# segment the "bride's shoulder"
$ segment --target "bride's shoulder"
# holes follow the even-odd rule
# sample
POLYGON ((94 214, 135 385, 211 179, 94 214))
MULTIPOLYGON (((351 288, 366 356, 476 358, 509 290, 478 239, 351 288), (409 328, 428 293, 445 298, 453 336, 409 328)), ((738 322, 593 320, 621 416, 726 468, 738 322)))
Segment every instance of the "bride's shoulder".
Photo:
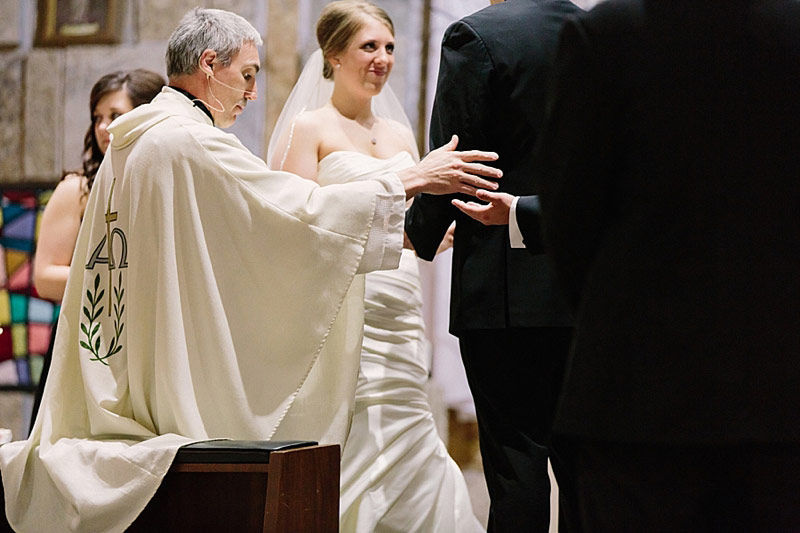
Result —
POLYGON ((330 128, 331 118, 325 108, 322 108, 310 111, 304 111, 296 116, 292 128, 294 138, 302 137, 308 140, 314 140, 318 141, 326 136, 325 132, 330 128))
POLYGON ((327 107, 323 107, 309 111, 304 111, 297 116, 296 123, 305 127, 317 127, 329 123, 331 119, 335 118, 335 114, 327 107))
MULTIPOLYGON (((319 145, 324 136, 322 132, 321 120, 315 109, 314 111, 304 111, 296 115, 289 125, 283 129, 279 136, 269 162, 272 168, 281 169, 287 168, 292 169, 292 159, 300 154, 312 154, 315 158, 318 151, 319 145)), ((294 168, 295 173, 303 174, 294 168)))

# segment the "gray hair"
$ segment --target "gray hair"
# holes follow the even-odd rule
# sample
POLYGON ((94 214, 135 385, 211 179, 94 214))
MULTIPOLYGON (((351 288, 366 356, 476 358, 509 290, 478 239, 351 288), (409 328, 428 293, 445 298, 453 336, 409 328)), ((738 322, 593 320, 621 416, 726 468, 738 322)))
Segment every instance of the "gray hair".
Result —
POLYGON ((166 54, 166 64, 168 77, 192 74, 198 69, 200 56, 207 49, 214 50, 220 63, 227 67, 246 42, 252 42, 256 47, 262 44, 262 38, 252 25, 239 15, 223 10, 196 7, 188 12, 182 19, 170 37, 166 54))

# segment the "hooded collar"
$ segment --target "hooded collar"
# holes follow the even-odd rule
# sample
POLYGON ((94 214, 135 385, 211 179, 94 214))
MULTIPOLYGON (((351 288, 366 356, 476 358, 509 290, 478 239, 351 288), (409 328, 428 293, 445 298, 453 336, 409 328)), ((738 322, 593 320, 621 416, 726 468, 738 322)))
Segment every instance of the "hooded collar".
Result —
POLYGON ((156 124, 170 117, 177 116, 182 116, 195 121, 205 123, 213 127, 213 122, 208 113, 192 103, 190 99, 179 91, 169 87, 165 86, 159 94, 148 104, 142 105, 116 119, 109 125, 108 129, 112 136, 111 146, 116 149, 123 148, 136 140, 141 135, 156 124))

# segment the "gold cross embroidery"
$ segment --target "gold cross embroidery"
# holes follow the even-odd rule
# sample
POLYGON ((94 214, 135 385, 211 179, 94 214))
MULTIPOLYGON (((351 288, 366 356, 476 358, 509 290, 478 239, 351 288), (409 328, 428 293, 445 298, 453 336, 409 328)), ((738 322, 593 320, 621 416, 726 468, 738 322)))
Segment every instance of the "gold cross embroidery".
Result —
POLYGON ((109 273, 108 280, 108 316, 111 316, 112 298, 112 280, 111 271, 115 269, 113 253, 113 246, 111 236, 111 223, 118 219, 118 215, 117 211, 111 212, 111 205, 116 178, 114 177, 113 179, 108 201, 108 206, 105 214, 106 230, 106 241, 108 244, 108 261, 107 261, 109 273))

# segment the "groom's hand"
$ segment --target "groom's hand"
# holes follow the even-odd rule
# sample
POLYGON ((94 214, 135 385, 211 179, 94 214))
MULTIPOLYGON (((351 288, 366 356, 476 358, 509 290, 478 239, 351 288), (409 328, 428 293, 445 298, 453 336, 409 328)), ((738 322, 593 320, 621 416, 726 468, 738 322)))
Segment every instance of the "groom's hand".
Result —
POLYGON ((493 152, 486 152, 475 150, 463 152, 456 151, 458 137, 454 134, 451 141, 445 145, 432 151, 421 161, 416 166, 405 169, 396 173, 403 183, 406 193, 406 197, 410 198, 421 192, 435 194, 464 193, 475 197, 477 189, 486 189, 495 190, 499 187, 496 182, 485 179, 480 176, 496 179, 502 178, 502 170, 477 163, 481 161, 494 161, 498 159, 498 155, 493 152))
POLYGON ((452 205, 453 205, 472 218, 486 225, 506 225, 509 223, 510 211, 514 198, 511 194, 481 190, 475 195, 480 199, 490 202, 487 204, 481 204, 474 202, 466 202, 456 199, 451 200, 452 205))

